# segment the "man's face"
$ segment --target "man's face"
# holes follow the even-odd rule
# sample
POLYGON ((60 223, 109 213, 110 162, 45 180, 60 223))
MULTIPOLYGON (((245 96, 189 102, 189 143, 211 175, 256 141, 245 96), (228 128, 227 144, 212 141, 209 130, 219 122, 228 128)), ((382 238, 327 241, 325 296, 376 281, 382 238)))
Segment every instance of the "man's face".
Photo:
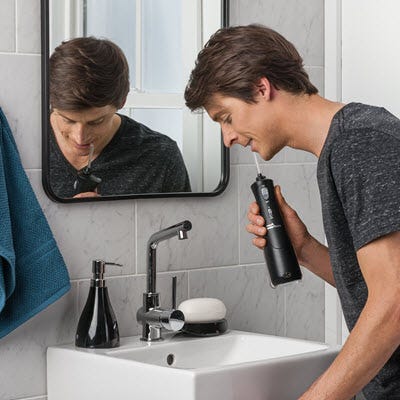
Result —
POLYGON ((98 154, 110 140, 116 130, 116 125, 119 121, 119 117, 115 114, 117 110, 114 106, 108 105, 103 107, 98 107, 76 111, 68 111, 55 108, 52 113, 50 119, 52 127, 58 143, 64 154, 73 157, 88 156, 91 142, 93 143, 95 154, 98 154))
POLYGON ((261 95, 257 95, 255 99, 256 103, 249 104, 237 98, 224 96, 217 94, 213 96, 211 104, 206 110, 210 117, 215 121, 220 123, 225 146, 230 147, 236 143, 245 147, 250 146, 252 151, 258 153, 265 160, 269 160, 279 151, 285 146, 283 139, 279 136, 277 122, 271 104, 261 95))

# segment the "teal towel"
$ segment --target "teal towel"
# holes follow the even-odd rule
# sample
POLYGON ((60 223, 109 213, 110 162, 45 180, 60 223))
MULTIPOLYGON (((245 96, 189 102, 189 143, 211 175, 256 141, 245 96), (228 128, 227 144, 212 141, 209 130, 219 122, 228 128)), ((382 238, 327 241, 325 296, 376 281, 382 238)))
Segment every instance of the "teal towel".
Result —
POLYGON ((67 269, 42 210, 37 200, 21 163, 18 151, 8 123, 3 112, 0 107, 0 338, 6 335, 30 318, 58 299, 70 289, 70 283, 67 269))

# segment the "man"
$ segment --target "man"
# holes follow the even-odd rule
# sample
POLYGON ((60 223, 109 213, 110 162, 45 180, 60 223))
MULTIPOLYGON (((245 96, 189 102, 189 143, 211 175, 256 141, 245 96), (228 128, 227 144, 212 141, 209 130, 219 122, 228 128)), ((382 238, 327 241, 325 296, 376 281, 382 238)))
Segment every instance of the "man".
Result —
POLYGON ((124 106, 129 89, 129 71, 127 61, 121 49, 110 41, 90 37, 68 40, 57 47, 50 58, 50 97, 52 133, 50 139, 50 185, 55 195, 62 198, 100 196, 143 193, 186 192, 191 190, 188 175, 180 152, 175 142, 167 136, 154 131, 142 124, 116 112, 124 106), (74 185, 78 174, 85 179, 92 174, 96 188, 79 193, 74 185), (88 165, 88 157, 92 150, 90 174, 82 174, 88 165))
MULTIPOLYGON (((308 151, 319 157, 317 174, 322 203, 324 227, 330 250, 312 237, 296 213, 285 201, 278 186, 276 194, 287 230, 301 264, 337 288, 350 334, 339 355, 325 373, 301 396, 301 400, 348 400, 362 389, 367 400, 400 399, 400 138, 400 121, 384 109, 355 103, 345 104, 328 101, 317 94, 317 90, 310 82, 300 56, 293 45, 275 31, 259 25, 222 28, 209 41, 199 55, 185 93, 186 104, 192 110, 205 108, 211 118, 221 125, 224 144, 229 147, 235 144, 249 146, 265 160, 269 160, 285 146, 308 151)), ((248 232, 258 235, 253 241, 256 246, 264 248, 268 235, 257 205, 250 204, 248 232)))

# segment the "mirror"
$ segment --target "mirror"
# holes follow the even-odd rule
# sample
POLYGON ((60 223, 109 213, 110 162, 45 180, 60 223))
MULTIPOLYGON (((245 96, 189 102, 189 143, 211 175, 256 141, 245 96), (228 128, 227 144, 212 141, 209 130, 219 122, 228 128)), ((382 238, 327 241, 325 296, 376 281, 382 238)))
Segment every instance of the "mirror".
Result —
POLYGON ((184 104, 184 90, 198 53, 213 32, 228 24, 228 0, 42 0, 42 124, 43 128, 42 155, 43 162, 42 175, 45 192, 53 201, 70 202, 107 200, 148 197, 216 196, 227 187, 229 176, 229 152, 223 145, 219 127, 204 113, 191 113, 184 104))

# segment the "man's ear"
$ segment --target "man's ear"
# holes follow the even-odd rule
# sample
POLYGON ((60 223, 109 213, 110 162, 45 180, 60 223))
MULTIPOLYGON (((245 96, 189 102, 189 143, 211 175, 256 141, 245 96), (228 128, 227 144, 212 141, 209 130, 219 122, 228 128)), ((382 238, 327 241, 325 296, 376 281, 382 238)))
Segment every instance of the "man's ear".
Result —
POLYGON ((272 93, 272 86, 270 82, 266 77, 261 77, 256 87, 256 92, 257 94, 262 96, 264 99, 269 100, 271 99, 272 93))

